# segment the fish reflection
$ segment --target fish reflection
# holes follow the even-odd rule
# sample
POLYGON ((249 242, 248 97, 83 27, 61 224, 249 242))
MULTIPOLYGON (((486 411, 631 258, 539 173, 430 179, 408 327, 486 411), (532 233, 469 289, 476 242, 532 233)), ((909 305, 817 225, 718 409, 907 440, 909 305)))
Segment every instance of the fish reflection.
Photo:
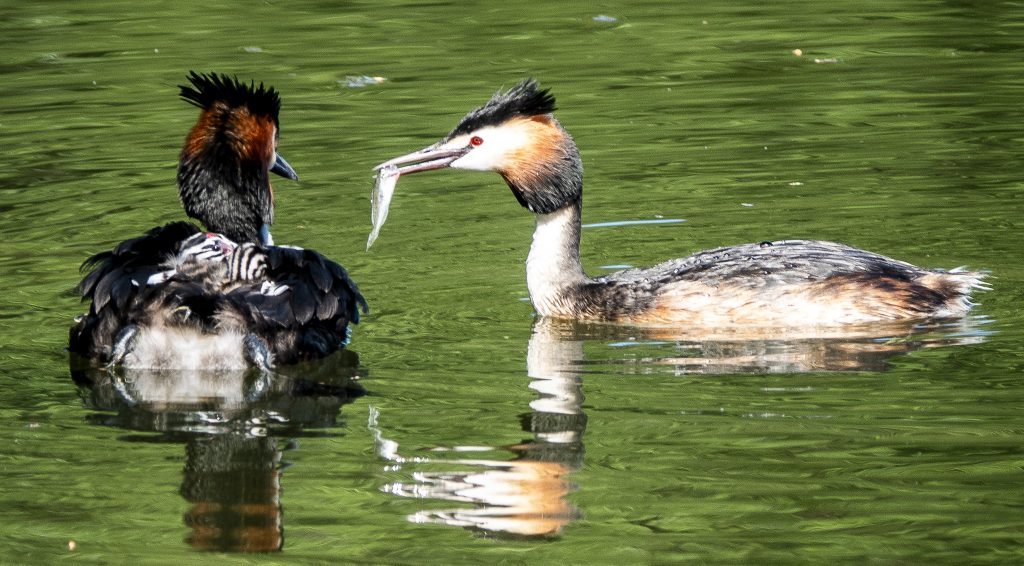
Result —
POLYGON ((391 469, 421 468, 429 464, 460 469, 456 471, 415 471, 410 482, 394 482, 382 487, 384 491, 400 496, 443 500, 471 504, 466 508, 420 510, 408 518, 415 523, 435 523, 468 528, 497 535, 527 537, 553 537, 582 514, 566 497, 577 488, 566 476, 582 467, 584 455, 583 437, 588 419, 581 409, 583 403, 582 382, 576 363, 583 358, 582 341, 550 339, 548 325, 538 323, 529 344, 526 372, 531 379, 529 387, 539 394, 530 404, 532 411, 522 425, 534 435, 532 440, 503 448, 516 456, 510 461, 467 458, 464 454, 489 448, 459 447, 431 449, 430 456, 402 457, 397 443, 384 437, 378 425, 380 414, 371 409, 370 426, 375 433, 378 455, 392 463, 391 469), (444 458, 445 453, 458 454, 457 458, 444 458))
POLYGON ((91 415, 90 420, 98 424, 159 434, 127 438, 140 441, 185 444, 183 478, 179 493, 192 505, 182 519, 191 532, 185 540, 196 549, 226 552, 274 552, 283 549, 284 533, 281 488, 284 451, 292 448, 291 438, 305 434, 304 429, 334 426, 338 422, 340 408, 365 392, 355 379, 358 357, 352 351, 342 351, 324 360, 291 366, 272 376, 255 371, 145 371, 120 369, 108 372, 92 369, 80 359, 72 358, 72 375, 88 408, 104 412, 91 415))

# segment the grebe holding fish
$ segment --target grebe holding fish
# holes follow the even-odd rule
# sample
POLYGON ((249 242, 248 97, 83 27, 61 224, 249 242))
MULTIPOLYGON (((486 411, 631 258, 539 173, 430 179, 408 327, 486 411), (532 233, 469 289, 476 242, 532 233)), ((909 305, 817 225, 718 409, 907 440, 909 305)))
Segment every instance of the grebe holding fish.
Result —
POLYGON ((839 243, 821 241, 787 240, 718 248, 643 269, 631 269, 593 278, 584 274, 579 255, 583 174, 581 159, 573 138, 552 115, 556 105, 553 96, 530 79, 505 92, 498 92, 486 104, 468 113, 446 137, 424 149, 378 165, 383 185, 392 187, 398 176, 445 168, 498 172, 520 204, 536 215, 536 226, 527 262, 527 282, 533 306, 539 315, 561 318, 657 325, 690 325, 704 327, 794 327, 843 325, 964 315, 971 307, 970 292, 985 288, 982 273, 956 269, 950 271, 927 269, 839 243))

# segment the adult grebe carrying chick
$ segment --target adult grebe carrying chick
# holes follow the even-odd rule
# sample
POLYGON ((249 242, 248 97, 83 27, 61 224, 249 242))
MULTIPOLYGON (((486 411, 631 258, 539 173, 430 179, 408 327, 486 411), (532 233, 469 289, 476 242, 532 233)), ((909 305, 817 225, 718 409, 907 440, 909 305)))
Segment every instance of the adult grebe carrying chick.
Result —
POLYGON ((172 222, 87 259, 82 268, 88 271, 79 287, 83 300, 90 300, 90 309, 71 330, 69 350, 95 363, 143 369, 234 369, 254 367, 267 371, 275 364, 331 354, 348 341, 348 323, 357 323, 367 304, 343 267, 313 250, 273 245, 269 230, 275 212, 270 172, 297 181, 296 172, 277 152, 281 98, 274 89, 213 73, 206 75, 191 72, 188 86, 180 86, 180 97, 202 110, 181 151, 178 173, 179 195, 188 215, 201 221, 209 233, 188 222, 172 222))
POLYGON ((379 164, 379 178, 395 183, 400 175, 445 168, 498 172, 521 205, 536 215, 536 225, 527 263, 527 282, 534 309, 541 315, 561 318, 643 324, 691 325, 705 327, 795 327, 841 325, 962 315, 971 308, 970 291, 984 288, 982 273, 956 269, 948 271, 927 269, 835 242, 795 240, 766 242, 713 249, 644 269, 631 269, 593 278, 584 274, 579 255, 583 177, 581 157, 572 137, 552 115, 556 105, 553 96, 529 79, 506 91, 496 93, 486 104, 468 113, 448 135, 425 149, 379 164))

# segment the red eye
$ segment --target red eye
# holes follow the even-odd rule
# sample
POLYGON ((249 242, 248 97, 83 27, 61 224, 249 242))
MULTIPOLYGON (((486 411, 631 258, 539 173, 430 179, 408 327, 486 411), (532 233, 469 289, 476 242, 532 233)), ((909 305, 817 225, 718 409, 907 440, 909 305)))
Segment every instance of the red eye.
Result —
POLYGON ((478 146, 483 145, 484 141, 481 137, 477 136, 473 136, 470 140, 470 145, 474 146, 478 146))

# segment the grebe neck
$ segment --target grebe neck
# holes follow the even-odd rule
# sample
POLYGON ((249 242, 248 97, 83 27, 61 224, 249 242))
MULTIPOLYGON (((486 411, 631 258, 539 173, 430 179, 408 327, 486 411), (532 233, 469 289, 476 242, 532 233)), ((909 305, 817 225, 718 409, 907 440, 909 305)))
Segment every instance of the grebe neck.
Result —
POLYGON ((527 281, 531 300, 538 314, 545 316, 563 316, 569 308, 567 291, 589 281, 581 265, 579 252, 581 231, 581 202, 577 200, 551 213, 536 214, 536 224, 531 247, 527 262, 527 281))

